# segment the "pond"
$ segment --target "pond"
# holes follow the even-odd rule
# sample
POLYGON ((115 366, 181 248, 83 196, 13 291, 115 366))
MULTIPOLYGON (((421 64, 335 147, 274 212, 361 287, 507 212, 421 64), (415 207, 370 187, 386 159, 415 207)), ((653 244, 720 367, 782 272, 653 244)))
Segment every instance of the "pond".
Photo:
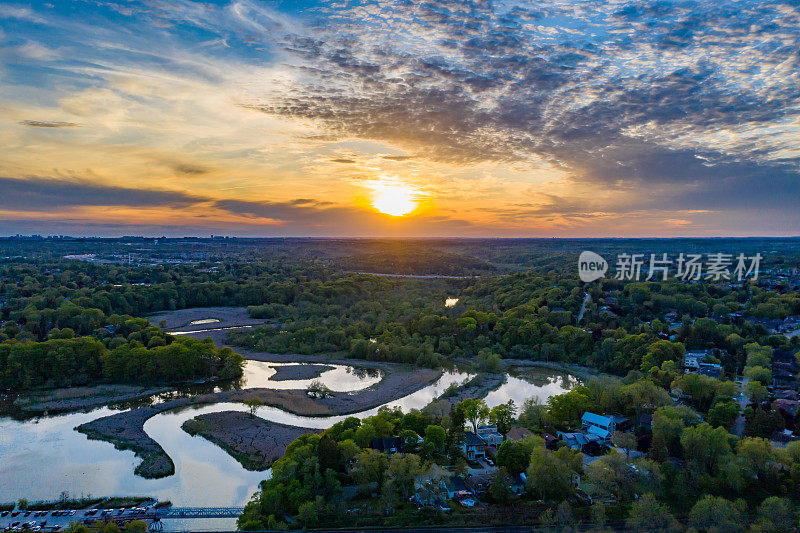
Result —
MULTIPOLYGON (((0 417, 0 502, 11 502, 23 497, 30 500, 55 499, 65 490, 75 497, 84 496, 143 495, 171 501, 177 506, 243 506, 257 489, 258 483, 269 475, 269 471, 249 472, 220 448, 202 438, 189 436, 180 427, 183 422, 200 414, 228 410, 246 411, 248 407, 237 403, 223 403, 194 407, 158 414, 145 423, 145 431, 162 446, 174 461, 176 473, 166 478, 149 480, 133 475, 134 469, 139 462, 132 452, 116 450, 111 443, 90 440, 72 429, 80 424, 116 412, 106 406, 87 413, 77 413, 19 421, 0 417)), ((534 395, 544 402, 549 395, 567 392, 577 381, 571 376, 547 369, 532 369, 508 378, 507 382, 487 396, 486 401, 491 407, 512 398, 518 406, 534 395)), ((470 377, 466 372, 446 372, 436 383, 385 405, 404 409, 422 408, 452 384, 462 382, 470 377)), ((358 374, 351 367, 333 365, 334 369, 322 373, 319 379, 331 388, 339 390, 356 390, 380 380, 379 375, 358 374)), ((273 407, 264 406, 257 409, 258 416, 280 423, 315 428, 327 428, 347 416, 307 417, 295 415, 273 407)), ((277 382, 268 380, 280 364, 248 361, 243 387, 275 386, 282 388, 290 382, 298 389, 298 380, 277 382)), ((235 523, 217 519, 208 522, 211 529, 230 528, 235 523)), ((361 418, 377 413, 378 407, 351 415, 361 418)), ((192 521, 192 529, 203 528, 201 523, 192 521)), ((166 523, 167 528, 180 526, 166 523)))

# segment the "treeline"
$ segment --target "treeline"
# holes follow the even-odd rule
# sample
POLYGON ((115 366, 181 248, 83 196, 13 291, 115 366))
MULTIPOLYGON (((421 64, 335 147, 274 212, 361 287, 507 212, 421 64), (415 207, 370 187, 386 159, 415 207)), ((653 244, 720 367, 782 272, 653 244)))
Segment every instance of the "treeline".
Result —
POLYGON ((289 291, 294 298, 293 285, 300 285, 311 277, 326 277, 319 268, 300 261, 265 261, 257 265, 237 262, 217 264, 137 266, 101 264, 62 260, 37 264, 25 262, 21 263, 0 264, 0 321, 6 321, 7 329, 0 331, 0 339, 16 336, 22 340, 45 340, 51 329, 68 327, 80 335, 93 334, 95 329, 102 326, 107 317, 114 315, 142 316, 152 312, 204 306, 245 306, 268 303, 274 295, 289 291))
POLYGON ((63 387, 87 385, 102 382, 115 383, 164 384, 212 378, 231 379, 242 376, 243 358, 228 348, 217 349, 209 339, 202 341, 187 337, 149 335, 148 347, 138 340, 115 337, 105 343, 93 337, 56 338, 40 342, 0 342, 0 389, 22 390, 38 387, 63 387))
POLYGON ((236 342, 265 351, 287 353, 347 352, 351 357, 435 366, 450 358, 471 358, 487 351, 503 358, 534 359, 592 366, 606 372, 623 375, 633 369, 647 371, 651 368, 652 352, 666 341, 674 343, 673 350, 719 348, 726 373, 741 373, 746 357, 744 346, 753 342, 781 349, 800 341, 779 335, 769 335, 764 327, 730 317, 734 313, 744 313, 779 300, 784 304, 783 312, 795 312, 793 300, 749 286, 738 287, 708 284, 687 284, 676 282, 623 283, 612 279, 585 287, 579 281, 528 272, 511 276, 468 280, 400 280, 351 275, 327 281, 315 280, 296 285, 294 294, 276 291, 265 304, 248 308, 253 316, 272 319, 279 326, 233 334, 236 342), (454 308, 445 308, 442 301, 446 296, 460 298, 454 308), (589 297, 581 324, 575 323, 588 292, 589 297))
MULTIPOLYGON (((797 505, 800 488, 800 441, 780 448, 764 438, 748 436, 740 439, 728 432, 739 412, 727 417, 716 409, 732 400, 738 389, 732 384, 697 375, 698 383, 688 383, 680 374, 644 376, 634 371, 628 377, 591 379, 567 393, 549 398, 545 405, 531 399, 518 411, 512 402, 488 409, 482 401, 469 399, 451 409, 448 402, 433 403, 421 411, 384 410, 362 421, 351 417, 320 434, 302 436, 288 446, 285 456, 274 463, 271 477, 247 506, 238 526, 244 530, 324 526, 331 527, 453 525, 473 523, 528 524, 569 527, 585 523, 601 529, 607 524, 625 525, 639 531, 678 531, 684 529, 706 531, 795 531, 798 525, 797 505), (535 435, 519 441, 505 440, 494 457, 498 467, 482 500, 489 505, 460 512, 439 489, 440 481, 468 474, 461 448, 465 429, 486 422, 495 423, 503 434, 516 424, 532 431, 535 435), (611 441, 617 446, 589 463, 559 440, 546 446, 540 435, 577 428, 585 412, 625 414, 634 423, 635 432, 615 432, 611 441), (397 437, 401 453, 389 454, 370 448, 374 439, 397 437), (511 483, 521 473, 526 475, 522 496, 512 494, 511 483), (683 388, 687 391, 687 404, 676 404, 668 390, 683 388), (419 510, 408 501, 417 492, 417 501, 435 502, 419 510)), ((663 372, 669 373, 672 361, 665 361, 663 372)))

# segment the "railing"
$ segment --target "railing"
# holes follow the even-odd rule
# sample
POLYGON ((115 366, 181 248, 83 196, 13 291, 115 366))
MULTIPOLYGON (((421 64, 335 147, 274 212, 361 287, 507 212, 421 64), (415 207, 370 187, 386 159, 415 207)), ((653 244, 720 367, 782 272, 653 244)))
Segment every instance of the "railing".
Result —
POLYGON ((239 507, 166 507, 157 509, 156 515, 159 519, 170 518, 238 518, 243 512, 243 508, 239 507))

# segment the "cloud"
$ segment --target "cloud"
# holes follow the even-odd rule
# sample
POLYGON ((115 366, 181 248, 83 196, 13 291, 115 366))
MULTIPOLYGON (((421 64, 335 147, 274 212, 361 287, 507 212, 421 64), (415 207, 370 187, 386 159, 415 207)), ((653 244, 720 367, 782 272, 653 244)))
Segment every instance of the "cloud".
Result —
POLYGON ((111 186, 79 180, 69 180, 56 178, 34 177, 24 179, 0 177, 0 209, 12 211, 37 211, 52 212, 66 208, 82 206, 173 207, 187 206, 206 201, 206 198, 176 191, 111 186))
POLYGON ((51 121, 29 120, 24 120, 19 123, 22 125, 33 127, 42 128, 68 128, 77 127, 81 125, 73 122, 59 121, 51 121))
POLYGON ((689 190, 700 181, 710 189, 725 176, 736 176, 742 200, 761 186, 763 175, 787 175, 781 182, 800 194, 800 154, 790 152, 800 139, 800 58, 800 7, 787 2, 559 1, 540 3, 437 0, 422 2, 380 1, 341 3, 325 11, 327 26, 311 34, 287 36, 282 45, 303 72, 294 86, 265 98, 252 106, 270 114, 317 121, 333 135, 376 140, 400 146, 428 160, 467 166, 486 161, 535 165, 543 161, 568 172, 574 184, 662 186, 666 182, 689 190))
POLYGON ((316 233, 338 226, 354 235, 396 230, 430 234, 436 231, 482 231, 493 236, 569 226, 585 233, 644 230, 646 213, 681 229, 716 228, 773 228, 766 218, 783 221, 780 232, 797 220, 795 200, 800 194, 800 7, 795 1, 549 0, 545 2, 465 0, 323 0, 300 12, 249 0, 226 0, 218 2, 129 0, 122 2, 90 2, 92 18, 80 21, 71 10, 0 6, 0 16, 23 22, 0 56, 4 97, 0 111, 0 133, 9 156, 0 170, 12 180, 28 175, 90 176, 92 181, 56 180, 31 193, 40 206, 69 204, 80 189, 99 206, 140 187, 154 204, 209 209, 207 216, 225 216, 253 226, 281 224, 283 231, 316 233), (430 191, 431 213, 390 224, 362 207, 363 183, 382 175, 393 175, 430 191), (68 201, 47 194, 64 189, 68 201), (21 53, 40 61, 15 61, 21 53))

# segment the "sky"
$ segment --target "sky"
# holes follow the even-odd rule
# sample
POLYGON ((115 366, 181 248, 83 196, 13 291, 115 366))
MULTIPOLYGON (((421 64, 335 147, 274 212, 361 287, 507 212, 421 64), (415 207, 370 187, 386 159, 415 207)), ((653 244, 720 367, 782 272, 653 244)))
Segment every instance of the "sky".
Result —
POLYGON ((324 1, 59 0, 51 2, 0 2, 0 234, 317 236, 428 237, 800 236, 800 1, 771 1, 570 0, 518 1, 408 0, 324 1))

